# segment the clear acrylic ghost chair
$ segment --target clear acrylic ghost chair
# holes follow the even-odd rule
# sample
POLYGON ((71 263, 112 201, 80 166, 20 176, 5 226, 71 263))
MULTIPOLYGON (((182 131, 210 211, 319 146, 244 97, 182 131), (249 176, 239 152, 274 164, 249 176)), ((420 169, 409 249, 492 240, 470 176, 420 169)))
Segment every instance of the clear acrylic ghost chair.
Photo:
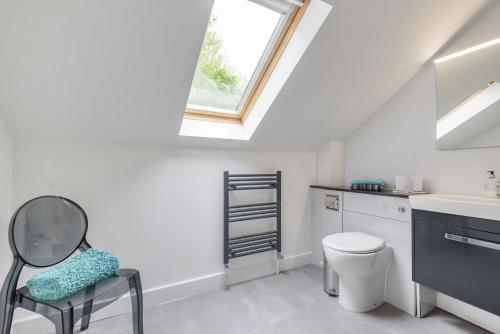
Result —
POLYGON ((81 319, 81 331, 86 330, 89 326, 91 314, 110 304, 127 293, 131 293, 133 316, 133 334, 143 334, 143 312, 142 291, 139 271, 131 269, 122 269, 111 277, 68 297, 55 301, 40 301, 30 295, 26 287, 17 289, 18 280, 23 267, 43 268, 52 266, 65 260, 78 250, 82 252, 92 247, 85 241, 88 225, 87 216, 81 207, 69 199, 53 196, 43 196, 29 201, 20 207, 13 216, 9 228, 9 242, 14 258, 12 266, 3 285, 0 296, 0 334, 10 334, 14 310, 18 307, 26 309, 39 314, 50 320, 55 326, 56 334, 72 334, 75 323, 81 319))

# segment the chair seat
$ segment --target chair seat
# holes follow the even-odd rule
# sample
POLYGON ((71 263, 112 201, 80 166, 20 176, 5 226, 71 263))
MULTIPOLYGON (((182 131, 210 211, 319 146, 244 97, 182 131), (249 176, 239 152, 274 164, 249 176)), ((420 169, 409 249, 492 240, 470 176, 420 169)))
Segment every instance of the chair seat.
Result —
POLYGON ((60 311, 64 311, 70 308, 81 309, 86 302, 93 301, 95 311, 109 304, 120 297, 129 292, 129 280, 140 273, 134 269, 120 269, 117 273, 109 278, 99 281, 96 284, 67 297, 53 301, 47 301, 39 300, 31 296, 27 287, 23 287, 17 290, 17 301, 19 306, 32 311, 40 305, 43 305, 60 311))

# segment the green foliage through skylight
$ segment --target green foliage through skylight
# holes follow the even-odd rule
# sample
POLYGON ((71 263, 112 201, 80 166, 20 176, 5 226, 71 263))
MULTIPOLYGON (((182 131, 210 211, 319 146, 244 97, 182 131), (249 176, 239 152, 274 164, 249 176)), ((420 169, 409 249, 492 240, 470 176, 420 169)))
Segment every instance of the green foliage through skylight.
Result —
POLYGON ((210 20, 203 44, 194 78, 190 103, 197 105, 210 105, 214 107, 226 109, 235 109, 240 101, 244 87, 240 86, 242 81, 239 74, 230 66, 223 52, 223 40, 219 37, 214 29, 214 24, 218 18, 213 16, 210 20))
POLYGON ((215 109, 224 109, 220 112, 239 114, 238 107, 244 102, 243 98, 251 80, 254 75, 273 34, 280 20, 281 15, 252 1, 244 0, 216 0, 205 36, 194 77, 188 102, 188 107, 215 109))

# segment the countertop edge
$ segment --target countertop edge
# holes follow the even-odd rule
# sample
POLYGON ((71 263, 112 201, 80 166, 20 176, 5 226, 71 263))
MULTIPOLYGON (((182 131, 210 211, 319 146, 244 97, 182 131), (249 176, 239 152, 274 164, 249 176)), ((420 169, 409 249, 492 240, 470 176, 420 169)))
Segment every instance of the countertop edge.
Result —
POLYGON ((310 185, 310 188, 319 189, 330 190, 346 192, 358 193, 370 195, 383 196, 393 197, 404 198, 409 198, 409 194, 403 194, 393 193, 392 191, 388 190, 378 192, 372 191, 353 190, 348 187, 344 186, 332 186, 314 185, 310 185))

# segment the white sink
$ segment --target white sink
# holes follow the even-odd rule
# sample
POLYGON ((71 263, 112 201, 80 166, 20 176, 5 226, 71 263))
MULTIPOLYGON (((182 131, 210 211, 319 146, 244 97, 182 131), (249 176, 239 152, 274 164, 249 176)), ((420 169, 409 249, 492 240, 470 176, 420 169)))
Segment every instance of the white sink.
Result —
POLYGON ((429 211, 445 213, 487 219, 496 220, 500 221, 500 199, 496 199, 481 197, 455 195, 439 194, 429 194, 427 195, 414 195, 409 198, 412 209, 424 210, 429 211))

